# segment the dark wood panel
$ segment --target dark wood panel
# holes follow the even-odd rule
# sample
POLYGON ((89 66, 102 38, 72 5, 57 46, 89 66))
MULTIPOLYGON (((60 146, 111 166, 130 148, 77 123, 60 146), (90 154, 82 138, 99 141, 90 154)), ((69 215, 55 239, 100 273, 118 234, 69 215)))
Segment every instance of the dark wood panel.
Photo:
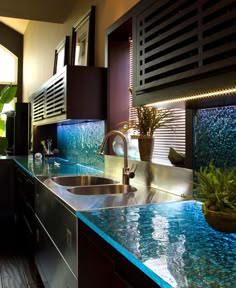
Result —
MULTIPOLYGON (((235 18, 235 5, 232 0, 220 0, 216 2, 204 0, 198 1, 187 1, 179 0, 174 2, 170 1, 158 2, 147 3, 146 9, 144 9, 133 16, 134 63, 133 66, 134 71, 133 88, 133 106, 159 101, 159 95, 165 93, 164 89, 168 88, 171 94, 176 93, 175 85, 181 85, 185 82, 204 81, 206 77, 214 77, 217 75, 224 77, 225 72, 235 71, 235 29, 233 29, 235 18), (151 91, 153 100, 149 100, 151 91), (188 50, 191 45, 193 50, 188 50)), ((169 92, 162 100, 167 100, 178 97, 178 95, 171 97, 169 92)), ((196 90, 188 88, 189 95, 196 94, 196 90)), ((218 88, 218 83, 215 84, 214 90, 218 88)))

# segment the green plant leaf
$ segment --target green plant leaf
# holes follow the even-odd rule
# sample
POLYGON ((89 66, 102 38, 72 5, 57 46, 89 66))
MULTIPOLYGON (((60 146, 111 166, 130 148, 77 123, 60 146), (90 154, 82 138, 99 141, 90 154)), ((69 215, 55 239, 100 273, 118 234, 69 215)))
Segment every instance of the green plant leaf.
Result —
POLYGON ((6 123, 5 120, 1 119, 0 120, 0 130, 5 130, 6 123))
POLYGON ((196 198, 201 199, 203 201, 208 201, 211 205, 215 205, 217 208, 219 210, 227 212, 236 212, 236 167, 222 168, 215 168, 212 160, 207 167, 201 167, 198 172, 195 172, 196 180, 194 183, 194 189, 196 198))
POLYGON ((127 130, 132 129, 137 132, 142 136, 152 136, 156 129, 164 127, 174 120, 174 119, 175 118, 171 117, 172 111, 173 110, 165 109, 165 110, 152 107, 141 106, 137 106, 136 108, 137 114, 137 120, 125 121, 124 121, 119 124, 124 126, 120 129, 123 132, 127 132, 127 130))
POLYGON ((0 102, 0 114, 2 112, 4 105, 5 104, 0 102))
POLYGON ((0 102, 4 104, 6 103, 10 103, 12 101, 16 94, 17 90, 17 86, 9 85, 7 86, 6 86, 2 89, 1 93, 0 102))
POLYGON ((8 146, 8 141, 6 137, 0 137, 0 155, 6 155, 6 151, 8 146))

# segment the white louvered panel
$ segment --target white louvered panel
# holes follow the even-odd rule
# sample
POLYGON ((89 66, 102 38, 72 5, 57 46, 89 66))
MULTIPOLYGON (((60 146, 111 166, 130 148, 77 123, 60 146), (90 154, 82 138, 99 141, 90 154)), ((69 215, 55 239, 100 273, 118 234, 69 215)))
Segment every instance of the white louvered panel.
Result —
POLYGON ((172 125, 172 128, 167 127, 156 130, 154 134, 155 140, 154 145, 153 158, 153 162, 161 162, 162 160, 165 162, 169 162, 168 157, 170 147, 174 148, 177 152, 184 154, 185 154, 185 125, 186 127, 185 120, 185 110, 183 109, 173 109, 172 112, 173 110, 172 116, 174 120, 171 125, 172 125))

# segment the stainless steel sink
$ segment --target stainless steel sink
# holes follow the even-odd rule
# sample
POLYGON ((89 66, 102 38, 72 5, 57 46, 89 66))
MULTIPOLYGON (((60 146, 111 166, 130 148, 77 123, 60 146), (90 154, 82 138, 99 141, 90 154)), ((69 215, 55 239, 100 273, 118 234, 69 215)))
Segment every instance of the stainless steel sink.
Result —
POLYGON ((98 185, 113 184, 118 182, 113 180, 113 179, 96 176, 82 175, 78 176, 60 176, 52 177, 51 179, 58 184, 64 186, 85 186, 98 185))
POLYGON ((133 192, 137 191, 138 190, 134 187, 129 185, 119 184, 112 184, 108 185, 101 185, 93 186, 75 187, 67 189, 68 192, 78 195, 96 195, 113 194, 117 194, 133 192))

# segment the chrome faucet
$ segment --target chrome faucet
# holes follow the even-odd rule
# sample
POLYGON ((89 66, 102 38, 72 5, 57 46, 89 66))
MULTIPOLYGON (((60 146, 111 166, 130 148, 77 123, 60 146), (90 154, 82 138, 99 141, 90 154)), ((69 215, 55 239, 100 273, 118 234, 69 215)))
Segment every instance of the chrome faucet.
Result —
POLYGON ((113 135, 119 135, 122 139, 124 143, 124 163, 123 172, 122 183, 125 185, 129 185, 129 179, 135 177, 135 172, 137 168, 137 165, 133 165, 130 170, 129 166, 128 168, 128 146, 126 138, 123 133, 117 130, 110 130, 105 136, 101 145, 98 153, 103 155, 103 151, 106 143, 109 137, 113 135))

